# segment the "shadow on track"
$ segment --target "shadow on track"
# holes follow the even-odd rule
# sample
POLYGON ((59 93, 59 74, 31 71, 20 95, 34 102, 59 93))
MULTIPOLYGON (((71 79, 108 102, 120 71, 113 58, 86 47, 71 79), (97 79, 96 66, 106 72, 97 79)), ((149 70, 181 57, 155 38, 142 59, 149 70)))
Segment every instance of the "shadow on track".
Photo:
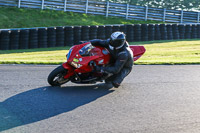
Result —
POLYGON ((91 102, 101 97, 113 92, 113 90, 109 90, 113 87, 103 84, 97 84, 99 85, 81 86, 73 86, 58 88, 60 87, 43 87, 24 92, 11 97, 0 103, 0 132, 6 130, 16 127, 50 118, 51 117, 67 112, 91 102))

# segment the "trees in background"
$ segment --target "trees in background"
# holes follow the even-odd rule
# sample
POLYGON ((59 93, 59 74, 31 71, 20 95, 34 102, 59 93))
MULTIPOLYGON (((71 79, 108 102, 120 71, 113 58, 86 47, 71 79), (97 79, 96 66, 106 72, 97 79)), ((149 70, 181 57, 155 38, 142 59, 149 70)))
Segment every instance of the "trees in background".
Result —
POLYGON ((176 9, 187 10, 189 11, 194 10, 200 10, 200 0, 95 0, 98 1, 108 1, 116 3, 126 3, 134 5, 142 6, 146 6, 158 8, 176 9))

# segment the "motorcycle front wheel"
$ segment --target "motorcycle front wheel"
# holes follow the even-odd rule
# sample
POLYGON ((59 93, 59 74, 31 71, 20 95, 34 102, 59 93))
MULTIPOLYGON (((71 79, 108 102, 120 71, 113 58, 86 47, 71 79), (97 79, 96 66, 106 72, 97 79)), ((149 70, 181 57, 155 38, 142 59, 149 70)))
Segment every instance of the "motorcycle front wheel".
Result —
POLYGON ((52 86, 59 86, 69 81, 69 79, 64 79, 64 76, 67 74, 68 70, 66 69, 61 65, 56 68, 49 74, 48 79, 48 83, 52 86))

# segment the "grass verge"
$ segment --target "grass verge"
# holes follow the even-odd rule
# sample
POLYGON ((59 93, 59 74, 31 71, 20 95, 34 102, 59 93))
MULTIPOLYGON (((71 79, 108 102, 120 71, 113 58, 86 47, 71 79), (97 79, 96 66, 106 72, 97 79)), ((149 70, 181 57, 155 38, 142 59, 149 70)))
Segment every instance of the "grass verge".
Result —
POLYGON ((190 40, 178 40, 158 41, 142 42, 130 43, 133 44, 144 45, 146 49, 146 53, 137 61, 136 60, 136 64, 172 64, 170 65, 177 64, 200 64, 200 40, 196 39, 197 40, 194 39, 190 40))
POLYGON ((0 7, 0 29, 13 28, 19 28, 44 27, 65 26, 95 25, 117 24, 141 24, 146 23, 144 24, 155 23, 162 23, 164 22, 152 21, 145 21, 127 20, 123 18, 111 17, 107 17, 100 15, 93 15, 77 13, 60 11, 50 10, 29 9, 23 8, 10 8, 0 7))
MULTIPOLYGON (((146 49, 146 53, 137 61, 136 60, 135 64, 145 64, 143 65, 152 64, 200 64, 200 40, 194 39, 190 40, 180 40, 164 41, 160 41, 138 42, 133 42, 129 44, 134 45, 144 45, 146 49)), ((59 47, 55 48, 42 48, 38 49, 18 50, 13 50, 1 51, 0 49, 0 64, 60 64, 66 61, 66 56, 65 56, 68 51, 70 47, 59 47)))

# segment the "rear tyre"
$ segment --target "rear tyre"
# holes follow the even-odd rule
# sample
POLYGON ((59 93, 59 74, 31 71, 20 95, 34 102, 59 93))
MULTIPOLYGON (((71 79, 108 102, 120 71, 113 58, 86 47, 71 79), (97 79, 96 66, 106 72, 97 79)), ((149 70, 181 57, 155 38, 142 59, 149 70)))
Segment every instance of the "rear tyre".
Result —
POLYGON ((48 79, 48 83, 52 86, 59 86, 69 81, 69 79, 64 79, 64 76, 67 74, 68 70, 66 69, 61 65, 60 66, 56 68, 49 74, 48 79))

